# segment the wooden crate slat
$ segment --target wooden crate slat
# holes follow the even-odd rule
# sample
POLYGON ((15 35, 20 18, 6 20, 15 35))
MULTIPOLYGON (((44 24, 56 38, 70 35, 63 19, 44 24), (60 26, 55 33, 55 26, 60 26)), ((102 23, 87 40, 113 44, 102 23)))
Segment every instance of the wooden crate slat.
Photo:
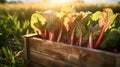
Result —
POLYGON ((67 44, 59 43, 46 40, 43 40, 39 38, 33 37, 28 38, 27 36, 28 39, 24 41, 25 43, 25 45, 28 45, 29 48, 26 47, 28 46, 25 46, 27 49, 27 51, 29 55, 30 56, 26 55, 29 59, 24 59, 26 60, 30 60, 30 63, 33 62, 37 63, 39 66, 39 64, 47 67, 120 67, 120 55, 118 54, 116 54, 109 52, 98 50, 85 48, 76 46, 72 46, 67 44))

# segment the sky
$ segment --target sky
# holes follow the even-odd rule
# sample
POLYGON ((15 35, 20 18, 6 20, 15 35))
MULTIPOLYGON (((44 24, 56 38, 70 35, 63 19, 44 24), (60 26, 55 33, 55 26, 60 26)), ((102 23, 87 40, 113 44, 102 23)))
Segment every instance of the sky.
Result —
MULTIPOLYGON (((95 2, 93 3, 105 3, 106 2, 111 3, 120 2, 120 0, 83 0, 86 2, 91 3, 95 2)), ((6 0, 9 1, 17 1, 28 2, 32 2, 43 1, 41 0, 6 0)))
POLYGON ((86 2, 91 2, 100 3, 104 2, 105 3, 106 2, 111 3, 120 2, 120 0, 83 0, 86 2))

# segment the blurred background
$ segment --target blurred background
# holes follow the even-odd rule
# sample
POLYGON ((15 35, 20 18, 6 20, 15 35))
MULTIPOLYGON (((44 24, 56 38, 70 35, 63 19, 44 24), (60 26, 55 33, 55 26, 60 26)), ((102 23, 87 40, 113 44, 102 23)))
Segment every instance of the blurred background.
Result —
MULTIPOLYGON (((115 3, 115 2, 119 2, 120 0, 68 0, 68 1, 84 1, 84 2, 89 2, 90 3, 90 2, 92 3, 93 1, 94 3, 103 3, 103 2, 108 2, 108 3, 115 3)), ((42 2, 42 1, 49 1, 49 0, 7 0, 8 2, 14 1, 14 2, 18 2, 21 1, 21 2, 42 2)), ((56 1, 58 1, 56 0, 56 1)), ((55 0, 54 0, 55 1, 55 0)), ((67 0, 66 0, 67 1, 67 0)))
POLYGON ((54 10, 60 11, 62 9, 60 8, 64 6, 64 4, 71 5, 76 4, 77 11, 89 11, 94 12, 98 10, 102 10, 103 8, 108 7, 112 8, 114 12, 120 12, 120 0, 59 0, 61 1, 57 0, 0 0, 1 4, 0 5, 0 14, 2 14, 6 15, 7 13, 12 14, 16 13, 16 11, 19 16, 20 14, 19 18, 20 17, 19 19, 21 20, 26 19, 30 19, 32 13, 34 13, 36 11, 44 11, 49 9, 54 10), (21 15, 25 14, 24 15, 24 16, 21 15))

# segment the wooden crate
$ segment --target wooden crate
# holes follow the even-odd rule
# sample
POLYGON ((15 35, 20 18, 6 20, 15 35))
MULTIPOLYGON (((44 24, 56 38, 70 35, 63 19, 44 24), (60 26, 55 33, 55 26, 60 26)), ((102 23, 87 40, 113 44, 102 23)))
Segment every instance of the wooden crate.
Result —
POLYGON ((75 46, 71 46, 73 45, 66 44, 55 42, 50 41, 48 40, 44 40, 37 37, 38 36, 33 34, 31 35, 25 35, 24 38, 24 55, 25 63, 27 67, 120 67, 120 55, 118 54, 116 54, 109 52, 98 50, 86 48, 75 46))

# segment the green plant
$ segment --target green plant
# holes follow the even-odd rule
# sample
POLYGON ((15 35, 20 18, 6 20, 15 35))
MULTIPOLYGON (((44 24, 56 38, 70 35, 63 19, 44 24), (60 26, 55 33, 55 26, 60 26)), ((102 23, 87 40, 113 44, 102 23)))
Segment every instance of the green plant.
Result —
POLYGON ((17 19, 18 17, 16 14, 12 16, 13 15, 8 14, 8 16, 6 17, 2 17, 4 18, 0 19, 0 31, 1 35, 0 36, 0 45, 10 44, 11 40, 13 43, 14 41, 18 44, 22 43, 18 41, 22 41, 21 40, 22 35, 24 35, 28 33, 29 33, 30 28, 29 25, 29 21, 25 20, 27 21, 21 22, 17 19))
POLYGON ((21 61, 20 63, 20 60, 16 57, 18 56, 15 56, 11 49, 7 47, 2 47, 1 54, 2 57, 0 57, 1 58, 0 63, 2 63, 1 66, 5 67, 3 66, 12 67, 17 67, 15 66, 22 67, 23 65, 21 61))
POLYGON ((23 47, 22 36, 26 34, 29 34, 30 30, 29 22, 30 21, 26 20, 23 22, 22 23, 19 19, 18 21, 18 15, 15 14, 13 15, 8 14, 8 16, 2 16, 0 19, 0 65, 1 65, 0 67, 17 67, 15 66, 19 67, 23 67, 24 63, 23 65, 23 60, 21 54, 23 50, 23 47))
POLYGON ((58 12, 50 10, 49 11, 41 12, 37 12, 32 15, 31 20, 31 27, 40 34, 43 39, 48 39, 54 41, 67 43, 73 45, 86 47, 91 48, 100 49, 115 52, 119 52, 118 48, 120 47, 116 47, 119 45, 120 37, 119 38, 120 33, 118 32, 120 27, 115 24, 119 24, 120 19, 119 15, 120 15, 119 13, 113 13, 112 9, 108 8, 103 9, 103 12, 99 11, 98 11, 94 13, 88 12, 77 12, 74 10, 73 9, 69 11, 64 11, 58 12), (114 46, 114 47, 111 46, 107 43, 110 42, 111 38, 113 38, 115 39, 111 41, 116 41, 112 43, 116 44, 114 46), (108 46, 112 48, 113 49, 109 50, 107 48, 108 46), (114 36, 110 38, 107 36, 112 35, 114 36), (115 37, 117 36, 118 36, 116 40, 115 37), (107 39, 108 37, 108 41, 107 39), (115 31, 116 30, 118 31, 115 31), (116 35, 113 35, 114 34, 116 35))
POLYGON ((0 3, 6 3, 8 1, 4 0, 0 0, 0 3))

